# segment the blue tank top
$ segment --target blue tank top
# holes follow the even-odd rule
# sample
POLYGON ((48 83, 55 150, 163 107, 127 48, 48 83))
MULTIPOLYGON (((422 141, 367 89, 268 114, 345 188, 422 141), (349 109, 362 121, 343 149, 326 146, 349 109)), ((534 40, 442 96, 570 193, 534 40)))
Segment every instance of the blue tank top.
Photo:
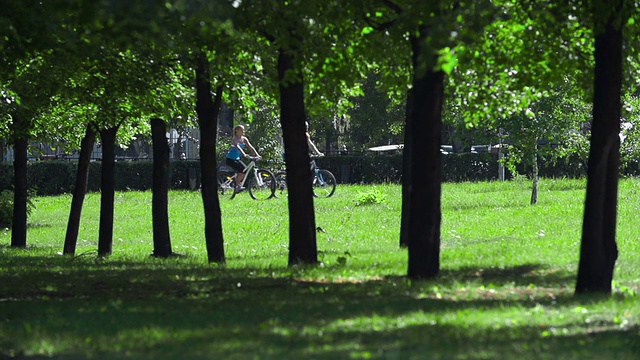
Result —
MULTIPOLYGON (((240 160, 242 155, 240 151, 234 146, 229 149, 229 150, 226 157, 233 160, 240 160)), ((244 150, 245 148, 245 144, 241 143, 237 144, 244 150)))

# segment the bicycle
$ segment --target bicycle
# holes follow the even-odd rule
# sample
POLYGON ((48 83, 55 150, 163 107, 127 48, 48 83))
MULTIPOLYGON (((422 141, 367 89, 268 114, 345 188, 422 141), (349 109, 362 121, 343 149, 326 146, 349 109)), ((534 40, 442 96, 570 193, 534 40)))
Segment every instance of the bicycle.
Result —
MULTIPOLYGON (((261 158, 255 157, 250 157, 251 161, 247 166, 245 172, 245 176, 240 186, 244 188, 245 184, 250 196, 255 200, 265 200, 275 196, 276 186, 276 182, 275 177, 271 171, 257 167, 256 162, 261 158)), ((219 170, 217 178, 218 186, 218 195, 221 197, 232 199, 240 192, 236 190, 236 181, 237 173, 225 170, 219 170)))
MULTIPOLYGON (((316 156, 312 156, 310 165, 313 178, 312 180, 313 194, 315 198, 327 198, 332 196, 335 192, 337 182, 334 175, 328 170, 318 168, 315 161, 316 156)), ((285 195, 287 192, 287 176, 286 171, 279 171, 275 173, 276 185, 276 192, 280 195, 285 195)))

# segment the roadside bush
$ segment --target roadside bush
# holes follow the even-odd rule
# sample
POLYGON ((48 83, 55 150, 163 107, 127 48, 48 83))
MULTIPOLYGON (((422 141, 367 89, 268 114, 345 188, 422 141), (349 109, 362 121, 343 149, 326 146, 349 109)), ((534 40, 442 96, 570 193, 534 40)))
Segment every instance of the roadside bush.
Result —
MULTIPOLYGON (((10 190, 5 190, 0 193, 0 228, 9 228, 12 226, 13 216, 14 192, 10 190)), ((30 215, 35 206, 31 200, 27 199, 27 216, 30 215)))
POLYGON ((0 228, 7 228, 11 226, 13 217, 13 192, 9 190, 5 190, 0 193, 0 228))
POLYGON ((141 190, 148 190, 152 188, 153 161, 143 160, 141 161, 121 161, 116 163, 115 170, 115 187, 116 191, 141 190))
MULTIPOLYGON (((400 183, 402 178, 402 153, 375 153, 371 153, 327 156, 316 159, 318 167, 331 171, 335 176, 339 184, 363 183, 367 184, 386 183, 400 183)), ((485 153, 442 154, 442 182, 483 181, 498 180, 498 165, 497 154, 485 153)), ((28 162, 28 187, 37 190, 37 195, 54 195, 73 192, 78 162, 65 160, 47 160, 43 161, 28 162)), ((118 161, 115 167, 116 191, 139 190, 149 190, 152 186, 153 161, 148 160, 118 161)), ((171 160, 169 188, 176 189, 195 190, 200 188, 200 162, 196 160, 171 160)), ((586 176, 586 164, 578 158, 567 158, 552 162, 548 159, 542 159, 540 166, 540 176, 547 178, 578 178, 586 176)), ((101 161, 90 162, 88 192, 96 192, 101 190, 101 161)), ((13 162, 0 162, 0 191, 13 188, 13 162)), ((637 162, 621 163, 620 177, 640 176, 640 168, 637 162)), ((520 174, 530 175, 530 168, 522 166, 516 168, 520 174)), ((507 180, 514 176, 507 171, 507 180)), ((420 166, 429 166, 426 162, 420 166)), ((260 164, 269 168, 269 164, 260 164)))
POLYGON ((355 206, 372 205, 381 204, 386 202, 386 195, 381 191, 375 187, 367 192, 362 192, 358 193, 356 202, 355 206))
MULTIPOLYGON (((339 183, 400 183, 402 176, 402 152, 388 153, 378 153, 370 152, 362 155, 332 156, 325 157, 317 160, 319 167, 329 169, 336 177, 339 183), (345 177, 345 171, 350 173, 345 177)), ((498 175, 497 155, 486 153, 465 153, 461 154, 442 155, 443 169, 442 179, 446 182, 477 181, 496 180, 498 175)))
POLYGON ((29 163, 28 170, 28 178, 29 186, 35 190, 37 195, 54 195, 71 192, 74 186, 74 182, 69 180, 75 178, 77 164, 76 162, 56 160, 47 160, 45 161, 38 161, 29 163))

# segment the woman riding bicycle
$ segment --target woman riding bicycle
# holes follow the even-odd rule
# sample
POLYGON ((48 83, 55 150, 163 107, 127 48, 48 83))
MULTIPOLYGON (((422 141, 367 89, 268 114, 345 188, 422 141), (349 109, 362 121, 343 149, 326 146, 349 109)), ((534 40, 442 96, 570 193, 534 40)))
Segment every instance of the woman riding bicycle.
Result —
POLYGON ((324 156, 324 154, 318 150, 316 146, 311 139, 309 132, 309 123, 305 121, 305 125, 306 129, 305 134, 310 154, 316 156, 320 156, 320 157, 324 156))
POLYGON ((237 183, 236 190, 238 192, 244 189, 238 184, 242 184, 245 175, 246 165, 241 160, 242 157, 249 157, 244 149, 248 147, 256 157, 261 157, 256 150, 251 144, 248 138, 244 134, 244 126, 239 125, 234 128, 234 136, 233 136, 230 148, 226 156, 226 164, 232 168, 237 172, 236 185, 237 183))

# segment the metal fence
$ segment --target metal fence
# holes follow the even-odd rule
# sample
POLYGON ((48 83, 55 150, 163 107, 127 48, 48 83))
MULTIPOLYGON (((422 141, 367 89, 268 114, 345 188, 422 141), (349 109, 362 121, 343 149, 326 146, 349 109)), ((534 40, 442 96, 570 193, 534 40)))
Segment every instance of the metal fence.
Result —
MULTIPOLYGON (((179 131, 171 128, 166 134, 170 149, 170 157, 173 159, 194 160, 199 158, 199 151, 200 131, 196 128, 189 128, 179 131)), ((65 149, 63 147, 41 142, 30 142, 28 158, 33 161, 40 160, 77 160, 79 156, 79 149, 65 149)), ((126 146, 118 146, 116 149, 116 160, 143 160, 153 158, 153 152, 151 140, 148 136, 139 136, 134 139, 126 146)), ((1 152, 1 161, 12 162, 14 159, 14 152, 12 146, 6 146, 1 152)), ((102 145, 98 140, 94 145, 90 156, 91 160, 101 160, 102 156, 102 145)))

